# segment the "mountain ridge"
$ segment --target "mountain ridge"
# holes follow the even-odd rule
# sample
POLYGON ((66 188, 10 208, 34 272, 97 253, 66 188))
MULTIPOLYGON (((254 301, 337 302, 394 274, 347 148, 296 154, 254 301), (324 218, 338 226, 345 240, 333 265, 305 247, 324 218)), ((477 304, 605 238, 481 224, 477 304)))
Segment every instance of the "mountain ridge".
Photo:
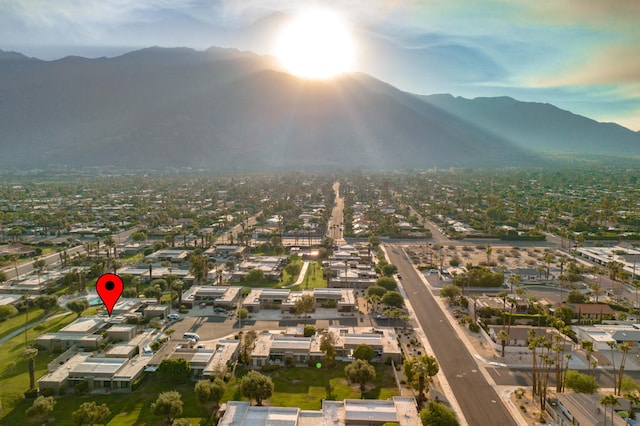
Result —
POLYGON ((0 92, 5 95, 0 100, 0 167, 42 167, 54 163, 75 166, 115 165, 136 168, 187 166, 224 170, 340 167, 344 168, 459 167, 494 167, 546 162, 534 143, 514 136, 499 125, 489 126, 475 118, 477 108, 462 101, 410 94, 365 74, 348 74, 329 80, 314 81, 299 79, 281 71, 273 58, 236 50, 213 47, 204 51, 187 48, 149 47, 111 58, 66 57, 51 62, 0 51, 0 92))

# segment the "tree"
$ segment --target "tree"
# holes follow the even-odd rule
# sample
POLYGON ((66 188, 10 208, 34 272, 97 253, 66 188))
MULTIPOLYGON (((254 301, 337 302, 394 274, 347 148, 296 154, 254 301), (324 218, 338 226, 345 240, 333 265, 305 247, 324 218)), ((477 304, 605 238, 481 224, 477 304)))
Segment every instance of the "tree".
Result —
POLYGON ((611 423, 613 426, 614 422, 614 406, 619 405, 620 405, 619 399, 614 395, 606 395, 602 397, 601 396, 600 403, 605 406, 604 414, 605 426, 606 426, 606 421, 607 423, 606 416, 607 406, 611 406, 611 423))
POLYGON ((66 308, 77 314, 77 318, 78 316, 79 318, 83 311, 84 311, 89 308, 89 304, 87 300, 83 298, 79 299, 75 299, 68 302, 67 301, 66 308))
POLYGON ((166 358, 159 364, 157 372, 160 377, 170 382, 180 383, 184 383, 189 381, 191 377, 191 368, 189 362, 184 358, 166 358))
POLYGON ((147 298, 158 298, 162 293, 159 287, 152 286, 148 286, 143 292, 143 295, 147 298))
POLYGON ((570 290, 566 297, 567 303, 575 303, 579 304, 588 302, 588 297, 584 294, 579 291, 580 290, 570 290))
POLYGON ((245 276, 245 280, 250 283, 259 283, 265 280, 264 272, 261 270, 257 269, 253 269, 245 276))
POLYGON ((599 387, 598 383, 594 377, 588 374, 584 374, 573 370, 568 370, 565 375, 564 386, 572 390, 576 393, 580 393, 591 394, 595 393, 599 387))
POLYGON ((622 352, 622 356, 620 361, 618 374, 617 377, 617 384, 615 387, 617 390, 616 394, 620 396, 622 389, 622 381, 623 383, 625 365, 628 353, 630 351, 631 347, 630 343, 626 342, 618 345, 618 350, 622 352))
POLYGON ((398 267, 392 264, 384 264, 381 269, 383 274, 389 277, 398 272, 398 267))
POLYGON ((420 412, 420 418, 423 426, 458 426, 459 424, 453 411, 439 402, 431 401, 425 409, 420 412))
POLYGON ((327 362, 327 366, 333 365, 335 358, 336 351, 335 347, 336 341, 335 343, 335 338, 332 332, 324 332, 321 338, 320 345, 320 349, 325 355, 325 359, 327 362))
MULTIPOLYGON (((635 419, 636 418, 635 413, 633 407, 640 405, 640 396, 637 391, 637 388, 635 391, 627 393, 624 394, 624 398, 629 402, 629 418, 635 419)), ((1 415, 1 410, 0 413, 1 415)))
POLYGON ((255 399, 258 406, 262 405, 263 400, 270 398, 274 390, 274 385, 271 378, 256 371, 251 371, 242 378, 240 385, 241 392, 246 398, 255 399))
POLYGON ((29 371, 30 383, 30 389, 35 389, 35 360, 38 354, 38 348, 25 348, 25 354, 28 360, 29 371))
POLYGON ((440 296, 448 298, 450 303, 454 303, 456 299, 460 296, 461 292, 460 288, 457 286, 452 284, 448 284, 444 286, 443 286, 441 290, 440 291, 440 296))
POLYGON ((8 281, 8 276, 5 272, 0 270, 0 284, 4 283, 4 282, 8 281))
POLYGON ((30 422, 37 423, 41 424, 46 422, 51 414, 53 410, 56 403, 55 399, 52 397, 48 397, 40 396, 35 399, 31 407, 26 410, 26 415, 30 422))
POLYGON ((139 232, 134 232, 130 237, 133 242, 143 242, 147 240, 147 234, 143 231, 137 231, 139 232))
POLYGON ((315 311, 316 307, 316 301, 315 297, 310 294, 304 294, 296 300, 295 305, 295 310, 297 314, 311 313, 315 311))
POLYGON ((47 265, 45 260, 43 259, 37 259, 33 262, 32 266, 35 271, 36 271, 38 278, 39 282, 40 281, 40 277, 47 265))
POLYGON ((0 321, 2 321, 6 318, 15 315, 18 311, 14 306, 10 305, 0 305, 0 321))
POLYGON ((193 276, 195 281, 196 285, 199 285, 202 281, 206 280, 207 275, 208 271, 208 261, 206 256, 192 254, 189 258, 190 268, 189 270, 193 276))
POLYGON ((380 297, 381 298, 387 291, 387 289, 381 286, 374 285, 369 287, 368 287, 366 291, 366 295, 370 297, 375 295, 380 297))
POLYGON ((194 390, 198 403, 205 407, 210 414, 213 412, 213 408, 217 406, 224 394, 226 387, 225 383, 221 379, 217 378, 213 381, 207 380, 198 381, 195 385, 194 390))
POLYGON ((355 359, 364 360, 369 362, 373 359, 375 355, 375 351, 370 345, 364 344, 358 344, 353 351, 353 356, 355 359))
POLYGON ((404 304, 404 300, 402 296, 399 292, 393 291, 389 291, 385 293, 385 294, 382 298, 382 302, 387 305, 389 306, 398 307, 402 307, 404 304))
POLYGON ((310 337, 314 335, 316 331, 316 329, 314 326, 310 325, 305 325, 303 331, 304 338, 305 337, 310 337))
POLYGON ((366 361, 361 359, 356 359, 355 361, 347 365, 344 370, 347 377, 352 383, 356 383, 360 385, 361 394, 364 393, 365 385, 374 379, 375 379, 376 375, 375 368, 366 361))
POLYGON ((379 286, 384 288, 388 291, 393 291, 397 290, 398 286, 398 285, 395 279, 389 276, 385 276, 378 278, 375 283, 375 286, 379 286))
POLYGON ((183 412, 183 403, 180 392, 174 391, 169 391, 167 392, 160 393, 155 402, 151 404, 151 408, 154 414, 157 415, 165 416, 168 424, 171 425, 174 419, 183 412))
POLYGON ((570 308, 567 306, 561 306, 556 309, 556 310, 554 314, 555 317, 563 321, 566 325, 570 325, 574 317, 574 311, 570 308))
POLYGON ((421 406, 423 401, 423 394, 426 387, 427 391, 429 388, 428 384, 431 383, 432 379, 439 371, 439 366, 435 357, 430 355, 424 355, 416 360, 411 367, 412 377, 417 377, 418 385, 418 406, 421 406))
POLYGON ((72 418, 75 424, 82 426, 90 426, 97 423, 100 424, 104 424, 111 415, 111 411, 106 404, 97 405, 96 402, 83 402, 78 409, 72 413, 72 418))
POLYGON ((34 305, 42 309, 46 312, 50 311, 53 307, 57 306, 58 297, 54 295, 42 295, 34 298, 34 305))
POLYGON ((501 329, 497 334, 496 339, 500 341, 501 345, 501 356, 504 357, 505 355, 505 348, 509 340, 509 336, 505 330, 501 329))
POLYGON ((182 304, 183 291, 185 286, 185 283, 181 280, 178 279, 171 284, 173 291, 174 289, 177 293, 178 298, 177 303, 177 307, 179 308, 182 304))

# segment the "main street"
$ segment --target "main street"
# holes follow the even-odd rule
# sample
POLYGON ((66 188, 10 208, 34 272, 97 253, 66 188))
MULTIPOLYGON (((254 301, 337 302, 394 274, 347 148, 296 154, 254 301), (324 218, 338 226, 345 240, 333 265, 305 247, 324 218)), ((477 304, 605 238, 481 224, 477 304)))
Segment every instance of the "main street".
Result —
POLYGON ((388 255, 391 262, 398 267, 398 271, 403 277, 402 284, 415 311, 416 319, 424 331, 445 376, 469 425, 513 425, 517 424, 502 402, 497 392, 482 374, 476 360, 469 352, 440 308, 429 290, 420 279, 399 246, 389 245, 388 255))
MULTIPOLYGON (((31 274, 34 270, 33 265, 34 258, 28 261, 17 264, 18 273, 20 277, 31 274)), ((48 268, 56 265, 60 263, 60 254, 56 252, 44 256, 38 257, 46 262, 46 267, 48 268)), ((130 237, 132 233, 136 232, 137 228, 135 227, 128 230, 113 234, 113 239, 118 243, 122 243, 130 237)), ((86 249, 84 245, 80 245, 72 247, 66 249, 68 255, 72 258, 78 255, 86 254, 86 249)), ((7 274, 8 279, 12 280, 16 278, 15 269, 14 265, 9 265, 2 270, 7 274)))
POLYGON ((335 245, 342 245, 346 244, 343 235, 344 230, 343 223, 344 197, 340 197, 340 183, 335 181, 333 188, 336 195, 331 217, 329 219, 327 226, 327 236, 333 239, 335 245))

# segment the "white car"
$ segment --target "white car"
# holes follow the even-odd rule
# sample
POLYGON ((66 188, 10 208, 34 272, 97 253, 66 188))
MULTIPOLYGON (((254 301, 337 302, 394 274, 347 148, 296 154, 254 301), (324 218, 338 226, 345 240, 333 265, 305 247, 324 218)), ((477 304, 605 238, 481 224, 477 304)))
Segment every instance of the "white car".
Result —
POLYGON ((176 320, 180 319, 180 315, 175 313, 172 313, 167 316, 167 318, 170 320, 176 320))

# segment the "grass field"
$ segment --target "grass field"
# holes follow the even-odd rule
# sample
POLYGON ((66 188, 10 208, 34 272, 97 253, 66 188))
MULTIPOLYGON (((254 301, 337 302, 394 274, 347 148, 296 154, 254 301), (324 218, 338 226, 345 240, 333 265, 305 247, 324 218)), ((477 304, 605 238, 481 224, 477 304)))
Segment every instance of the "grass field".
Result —
MULTIPOLYGON (((83 402, 94 401, 98 404, 106 403, 112 415, 107 424, 111 426, 124 425, 153 426, 162 425, 164 419, 153 414, 150 407, 160 393, 169 390, 175 390, 181 393, 184 404, 182 417, 190 418, 192 425, 205 424, 209 414, 197 403, 194 391, 194 383, 181 384, 169 383, 149 375, 138 390, 127 394, 94 395, 82 396, 69 395, 55 399, 57 403, 52 415, 51 425, 72 425, 71 415, 83 402)), ((274 406, 294 406, 302 409, 317 410, 321 409, 323 399, 341 400, 347 398, 361 398, 359 386, 349 384, 344 373, 345 363, 338 362, 334 368, 320 369, 306 367, 281 369, 267 374, 274 380, 275 390, 273 396, 264 404, 274 406)), ((398 394, 391 366, 375 363, 377 376, 374 382, 368 386, 363 397, 369 399, 385 399, 398 394)), ((33 401, 20 398, 11 408, 6 416, 0 420, 0 425, 15 425, 24 421, 24 413, 33 401)), ((246 370, 237 368, 238 377, 230 381, 222 401, 235 400, 245 400, 239 389, 239 383, 246 370)), ((43 374, 48 358, 43 358, 38 365, 38 377, 43 374)), ((25 372, 27 363, 23 361, 25 372)))
MULTIPOLYGON (((29 388, 28 359, 24 356, 25 346, 24 334, 20 334, 0 345, 0 397, 4 411, 3 415, 13 413, 15 407, 21 405, 24 398, 24 392, 29 388)), ((68 313, 48 320, 34 327, 29 334, 29 344, 33 343, 36 336, 46 333, 56 331, 68 324, 75 318, 74 314, 68 313)), ((36 379, 46 374, 47 364, 54 359, 55 355, 45 352, 40 352, 36 358, 36 379)), ((21 420, 8 423, 1 424, 19 424, 21 420)), ((24 409, 19 414, 24 418, 24 409)))
MULTIPOLYGON (((26 317, 26 313, 20 313, 4 321, 0 322, 0 338, 2 338, 14 331, 20 329, 24 326, 26 317)), ((37 308, 31 308, 29 311, 29 319, 28 323, 30 324, 39 320, 44 316, 44 310, 37 308)))
POLYGON ((320 262, 313 262, 309 264, 307 270, 306 275, 301 285, 292 286, 291 289, 293 291, 299 291, 304 289, 325 288, 327 287, 327 280, 323 277, 322 266, 320 262))

